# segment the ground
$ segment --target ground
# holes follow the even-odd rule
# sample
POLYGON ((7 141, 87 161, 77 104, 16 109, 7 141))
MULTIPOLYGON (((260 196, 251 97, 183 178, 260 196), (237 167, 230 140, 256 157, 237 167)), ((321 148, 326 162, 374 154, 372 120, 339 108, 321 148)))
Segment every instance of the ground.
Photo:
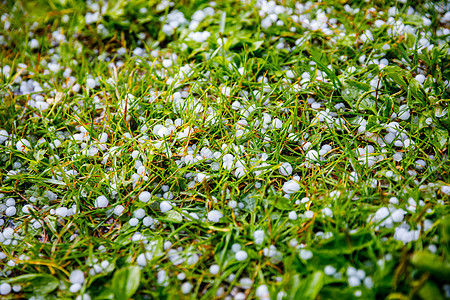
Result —
POLYGON ((2 299, 330 299, 450 299, 449 243, 450 239, 448 142, 450 85, 450 14, 448 1, 347 1, 327 0, 321 2, 265 1, 85 1, 74 0, 32 1, 2 1, 0 30, 0 292, 2 299))

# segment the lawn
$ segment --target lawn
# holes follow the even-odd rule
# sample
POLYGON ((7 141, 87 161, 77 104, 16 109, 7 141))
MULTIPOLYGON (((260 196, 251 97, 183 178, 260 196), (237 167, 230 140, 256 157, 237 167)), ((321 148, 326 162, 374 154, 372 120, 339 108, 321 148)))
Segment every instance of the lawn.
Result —
POLYGON ((87 1, 73 0, 3 0, 0 9, 0 299, 288 299, 450 299, 450 165, 449 160, 450 96, 450 5, 448 1, 351 1, 325 0, 321 2, 274 1, 134 0, 87 1))

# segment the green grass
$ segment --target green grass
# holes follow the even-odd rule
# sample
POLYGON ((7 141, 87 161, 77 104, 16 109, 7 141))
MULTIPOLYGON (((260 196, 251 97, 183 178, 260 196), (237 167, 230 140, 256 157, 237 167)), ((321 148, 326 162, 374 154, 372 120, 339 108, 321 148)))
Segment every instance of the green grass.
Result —
POLYGON ((444 22, 448 3, 424 1, 366 3, 358 0, 350 6, 331 0, 303 6, 291 1, 282 1, 277 18, 283 23, 266 27, 267 15, 260 2, 220 1, 184 1, 165 7, 156 1, 114 1, 97 3, 70 0, 62 1, 5 1, 0 8, 0 131, 0 162, 0 292, 5 299, 89 299, 172 299, 182 298, 203 299, 353 299, 442 299, 450 297, 448 248, 450 239, 448 142, 450 85, 449 22, 444 22), (168 34, 166 19, 182 22, 181 14, 172 18, 178 9, 187 21, 168 34), (70 279, 73 270, 82 270, 85 279, 76 287, 70 279), (206 12, 196 29, 189 29, 190 22, 200 9, 206 12), (294 172, 285 176, 278 168, 287 161, 294 172), (207 219, 215 209, 223 214, 218 223, 207 219), (237 260, 236 244, 249 256, 243 261, 237 260), (96 206, 96 199, 103 194, 108 200, 107 207, 96 206), (201 41, 193 41, 193 32, 209 32, 201 41), (297 182, 298 190, 286 196, 287 186, 297 182), (257 229, 265 232, 261 243, 254 243, 257 229), (142 208, 147 219, 132 224, 142 208), (149 202, 138 200, 142 191, 150 192, 149 202), (163 201, 170 201, 172 209, 162 213, 163 201), (24 138, 31 144, 23 152, 19 146, 24 138), (100 12, 100 19, 88 22, 94 12, 100 12), (218 274, 209 272, 212 265, 219 265, 218 274), (388 142, 390 131, 398 144, 388 142), (319 153, 324 145, 332 150, 319 153), (112 212, 123 205, 123 213, 112 212), (391 221, 403 211, 404 217, 391 221), (264 298, 265 285, 270 295, 264 298))

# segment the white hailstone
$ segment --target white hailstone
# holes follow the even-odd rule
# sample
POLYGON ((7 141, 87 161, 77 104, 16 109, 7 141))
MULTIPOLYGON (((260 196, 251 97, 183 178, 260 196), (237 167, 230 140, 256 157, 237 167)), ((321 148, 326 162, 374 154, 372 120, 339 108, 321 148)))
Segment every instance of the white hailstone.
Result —
POLYGON ((162 201, 160 204, 160 209, 162 213, 164 213, 170 211, 172 208, 172 206, 170 202, 168 201, 162 201))
POLYGON ((315 102, 311 104, 311 107, 314 109, 319 109, 321 106, 321 104, 317 102, 315 102))
POLYGON ((234 253, 235 251, 235 253, 241 250, 242 246, 238 243, 234 243, 236 244, 233 244, 231 248, 234 253))
POLYGON ((139 198, 140 201, 146 203, 150 200, 151 196, 150 192, 146 191, 144 191, 140 193, 139 198))
POLYGON ((243 167, 237 167, 235 171, 235 175, 237 178, 241 178, 241 177, 245 176, 246 172, 246 169, 243 167))
POLYGON ((197 254, 193 253, 194 254, 189 254, 186 259, 186 264, 189 265, 193 265, 197 263, 199 259, 199 256, 197 254))
POLYGON ((281 129, 283 124, 281 120, 277 118, 275 118, 272 122, 272 126, 277 129, 281 129))
POLYGON ((348 283, 350 287, 355 287, 361 285, 361 279, 356 276, 350 276, 348 279, 348 283))
POLYGON ((297 247, 298 243, 299 242, 295 239, 291 239, 289 242, 289 246, 293 247, 293 248, 297 247))
POLYGON ((22 208, 22 212, 25 214, 29 214, 30 212, 30 208, 32 208, 32 206, 28 204, 24 205, 22 208))
POLYGON ((78 293, 79 289, 80 291, 82 287, 81 284, 77 283, 74 283, 76 284, 72 284, 69 288, 69 291, 72 293, 78 293))
POLYGON ((370 277, 366 277, 363 282, 367 289, 372 289, 374 285, 373 279, 370 277))
POLYGON ((212 275, 216 275, 218 274, 220 270, 219 265, 215 264, 214 264, 210 266, 209 270, 212 275))
POLYGON ((5 238, 6 239, 12 239, 14 236, 14 229, 13 229, 10 227, 7 228, 6 227, 4 231, 3 229, 3 235, 5 238))
POLYGON ((26 152, 31 148, 31 146, 30 142, 26 139, 20 139, 16 144, 16 146, 17 150, 25 153, 26 152))
POLYGON ((312 258, 313 257, 313 253, 311 251, 304 249, 300 249, 299 254, 300 258, 304 260, 308 260, 312 258))
POLYGON ((264 230, 256 230, 254 233, 254 240, 256 245, 260 245, 264 242, 265 234, 264 230))
POLYGON ((290 79, 296 78, 295 77, 295 75, 293 71, 289 70, 286 71, 286 76, 290 79))
POLYGON ((207 216, 209 221, 214 222, 219 222, 220 220, 223 216, 222 212, 221 212, 217 210, 211 210, 208 214, 207 216))
POLYGON ((125 209, 123 205, 117 205, 114 209, 113 213, 118 216, 122 214, 125 209))
POLYGON ((319 160, 319 153, 315 150, 309 150, 306 154, 306 159, 311 162, 314 162, 319 160))
POLYGON ((292 194, 295 193, 300 190, 300 186, 298 182, 294 180, 290 180, 286 182, 285 182, 282 189, 283 189, 284 192, 288 194, 292 194))
POLYGON ((426 162, 424 160, 420 159, 416 161, 416 168, 419 170, 423 170, 426 166, 426 162))
POLYGON ((136 219, 141 219, 145 217, 146 213, 144 209, 141 208, 136 210, 133 213, 134 217, 138 218, 136 219))
POLYGON ((157 274, 157 283, 160 285, 165 287, 166 286, 169 284, 169 279, 165 270, 159 270, 157 274))
POLYGON ((397 162, 400 162, 401 161, 403 157, 403 153, 399 152, 397 152, 393 155, 393 159, 397 162))
POLYGON ((190 215, 192 219, 199 220, 200 219, 198 215, 196 213, 192 212, 190 214, 189 212, 189 217, 190 215))
POLYGON ((235 209, 237 206, 237 202, 234 200, 232 200, 228 202, 228 206, 232 209, 235 209))
POLYGON ((17 284, 12 286, 12 290, 17 293, 21 291, 22 288, 21 285, 17 284))
POLYGON ((31 49, 35 49, 39 47, 39 41, 37 39, 33 39, 29 41, 29 46, 31 49))
POLYGON ((270 295, 268 287, 265 285, 260 285, 256 290, 255 294, 259 299, 266 300, 270 299, 270 295))
POLYGON ((297 220, 297 213, 295 211, 291 211, 290 213, 289 211, 289 216, 288 216, 290 220, 297 220))
POLYGON ((364 270, 360 269, 358 271, 357 269, 356 275, 359 279, 363 280, 365 278, 365 274, 366 275, 364 270))
POLYGON ((6 206, 10 207, 11 206, 15 206, 15 200, 12 198, 8 198, 10 199, 7 199, 5 203, 6 205, 6 206))
POLYGON ((105 196, 101 195, 102 196, 97 197, 94 203, 94 206, 97 208, 102 208, 107 207, 109 203, 107 198, 105 196))
POLYGON ((279 168, 279 173, 284 176, 288 176, 292 174, 293 170, 293 169, 290 163, 286 162, 284 162, 279 168))
POLYGON ((69 279, 72 284, 77 284, 75 283, 81 284, 83 283, 85 279, 84 274, 81 270, 73 270, 70 275, 69 279))
POLYGON ((66 217, 68 213, 68 209, 65 207, 60 207, 55 210, 55 214, 61 217, 66 217))
POLYGON ((313 218, 314 214, 314 212, 312 211, 306 211, 304 214, 306 218, 310 219, 313 218))
POLYGON ((163 244, 163 248, 165 251, 169 249, 172 245, 172 242, 168 241, 165 241, 163 244))
POLYGON ((242 106, 239 101, 234 101, 231 106, 232 109, 235 110, 240 110, 238 109, 242 108, 242 106))
POLYGON ((324 273, 329 276, 331 276, 335 274, 336 272, 336 268, 332 267, 334 266, 328 265, 324 268, 324 273))
POLYGON ((392 204, 394 204, 398 205, 399 203, 399 201, 397 197, 391 197, 389 200, 389 202, 392 204))
POLYGON ((148 217, 144 217, 143 221, 143 225, 147 227, 153 224, 154 223, 154 219, 152 217, 146 216, 148 217))
POLYGON ((182 293, 184 294, 188 294, 192 290, 193 286, 190 282, 184 282, 181 287, 182 293))
POLYGON ((12 289, 10 284, 8 283, 2 283, 0 286, 0 294, 3 295, 8 295, 11 291, 12 289))
POLYGON ((96 81, 93 79, 91 78, 89 78, 86 80, 86 84, 89 88, 94 89, 96 86, 96 81))
POLYGON ((333 212, 330 208, 326 207, 323 210, 322 208, 322 213, 324 216, 333 217, 333 212))
POLYGON ((447 195, 450 194, 450 185, 444 185, 442 186, 441 187, 441 191, 442 193, 447 195))
POLYGON ((387 207, 382 207, 376 211, 374 218, 374 222, 378 222, 382 221, 388 217, 390 213, 387 207))
POLYGON ((195 180, 198 182, 202 182, 207 178, 209 177, 205 174, 203 173, 197 173, 196 176, 195 180))
POLYGON ((399 108, 398 118, 402 120, 408 120, 410 117, 410 110, 408 106, 406 105, 401 105, 399 108))
POLYGON ((406 214, 406 211, 402 209, 396 209, 391 215, 391 219, 392 217, 393 222, 402 222, 405 214, 406 214))
POLYGON ((236 260, 241 261, 247 260, 248 256, 247 252, 243 251, 244 250, 240 250, 236 252, 235 256, 236 260))
POLYGON ((426 78, 423 74, 419 74, 414 78, 421 84, 423 84, 426 79, 426 78))
POLYGON ((78 93, 81 89, 81 85, 77 83, 73 85, 71 89, 73 92, 78 93))
POLYGON ((433 244, 431 244, 428 246, 428 250, 433 253, 436 253, 437 249, 437 246, 433 244))
POLYGON ((186 277, 185 273, 183 271, 181 274, 180 272, 177 276, 177 279, 180 280, 180 281, 185 279, 186 277))
POLYGON ((10 217, 15 215, 17 211, 16 208, 17 207, 12 206, 10 207, 9 207, 5 210, 5 214, 10 217))
POLYGON ((144 267, 148 264, 147 263, 146 255, 143 253, 139 255, 138 256, 136 260, 136 262, 139 266, 144 267))
POLYGON ((139 219, 135 218, 131 218, 129 221, 129 225, 133 227, 137 226, 139 223, 139 219))
POLYGON ((36 101, 34 106, 38 109, 38 110, 43 111, 47 110, 49 107, 49 103, 48 103, 44 101, 36 101))
POLYGON ((173 63, 171 59, 164 59, 162 62, 163 67, 166 68, 166 69, 171 67, 173 63))
POLYGON ((0 144, 2 144, 6 141, 8 140, 9 136, 8 132, 5 130, 0 130, 0 144))

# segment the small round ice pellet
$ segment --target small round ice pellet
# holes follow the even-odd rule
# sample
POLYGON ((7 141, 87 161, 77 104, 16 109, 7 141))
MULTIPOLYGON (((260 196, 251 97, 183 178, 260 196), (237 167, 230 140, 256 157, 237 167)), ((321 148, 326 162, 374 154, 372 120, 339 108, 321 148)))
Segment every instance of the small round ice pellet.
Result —
POLYGON ((182 292, 183 294, 187 294, 191 291, 192 287, 193 287, 191 283, 187 282, 184 282, 181 287, 182 292))
POLYGON ((296 220, 297 218, 297 213, 294 211, 290 211, 288 216, 290 220, 296 220))
POLYGON ((256 290, 255 295, 260 299, 270 299, 270 293, 268 287, 265 285, 260 285, 256 290))
POLYGON ((4 238, 8 239, 12 239, 14 236, 14 230, 12 228, 8 227, 3 230, 3 234, 4 238))
POLYGON ((248 257, 248 256, 247 252, 246 252, 242 250, 238 250, 240 251, 236 252, 235 256, 236 260, 241 261, 245 261, 248 257))
POLYGON ((139 219, 135 218, 131 218, 129 221, 129 225, 133 227, 137 226, 139 223, 139 219))
POLYGON ((169 201, 162 201, 160 204, 160 209, 162 213, 164 213, 170 211, 172 208, 172 206, 169 201))
POLYGON ((148 216, 147 216, 143 218, 143 225, 147 227, 153 224, 154 222, 153 218, 148 216))
POLYGON ((143 191, 139 196, 139 200, 142 202, 146 203, 150 200, 151 196, 151 194, 147 191, 143 191))
POLYGON ((306 211, 305 213, 305 217, 308 218, 312 218, 314 216, 314 212, 310 211, 306 211))
POLYGON ((361 282, 360 278, 359 278, 355 276, 350 276, 348 279, 348 283, 350 287, 355 287, 360 285, 361 283, 361 282))
POLYGON ((136 260, 136 262, 139 266, 144 267, 147 265, 147 260, 144 253, 143 253, 139 255, 138 256, 136 260))
POLYGON ((82 284, 84 282, 85 276, 84 278, 84 273, 80 270, 76 269, 78 270, 73 270, 70 275, 69 279, 72 284, 77 284, 75 283, 82 284))
POLYGON ((17 150, 25 153, 26 152, 31 148, 31 145, 29 141, 25 139, 20 139, 16 144, 16 148, 17 150))
POLYGON ((208 220, 212 222, 219 222, 220 220, 223 216, 223 215, 220 211, 216 210, 211 210, 208 214, 208 220))
POLYGON ((284 176, 288 176, 292 174, 293 169, 290 163, 286 162, 284 162, 279 168, 279 173, 284 176))
POLYGON ((138 218, 136 219, 141 219, 145 217, 146 213, 144 209, 141 208, 136 210, 133 213, 134 217, 138 218))
POLYGON ((94 203, 94 206, 97 208, 102 208, 107 207, 109 203, 108 204, 108 200, 105 196, 101 195, 102 196, 97 197, 94 203))
POLYGON ((15 206, 10 206, 12 207, 8 207, 5 212, 6 215, 12 217, 10 216, 14 216, 16 214, 16 210, 17 211, 15 206))
POLYGON ((8 283, 2 283, 0 286, 0 294, 3 295, 8 295, 11 291, 12 289, 10 284, 8 283))
POLYGON ((68 212, 68 209, 65 207, 60 207, 55 210, 55 214, 61 217, 66 217, 68 212))
POLYGON ((290 180, 286 182, 285 182, 282 189, 283 189, 284 192, 288 194, 292 194, 300 190, 300 186, 298 182, 294 180, 290 180))
POLYGON ((114 214, 118 216, 119 215, 121 215, 125 209, 123 205, 117 205, 114 209, 114 214))
POLYGON ((80 290, 81 290, 82 287, 81 284, 77 283, 73 284, 72 284, 69 289, 70 292, 72 293, 76 293, 80 290))
POLYGON ((214 264, 210 266, 209 270, 212 275, 214 275, 218 274, 220 269, 219 270, 219 265, 215 264, 214 264))
POLYGON ((234 244, 233 244, 231 248, 234 253, 235 251, 235 253, 241 250, 242 246, 240 244, 236 243, 234 244))
POLYGON ((331 276, 335 274, 336 272, 336 268, 332 267, 334 266, 328 265, 324 268, 324 273, 329 276, 331 276))

